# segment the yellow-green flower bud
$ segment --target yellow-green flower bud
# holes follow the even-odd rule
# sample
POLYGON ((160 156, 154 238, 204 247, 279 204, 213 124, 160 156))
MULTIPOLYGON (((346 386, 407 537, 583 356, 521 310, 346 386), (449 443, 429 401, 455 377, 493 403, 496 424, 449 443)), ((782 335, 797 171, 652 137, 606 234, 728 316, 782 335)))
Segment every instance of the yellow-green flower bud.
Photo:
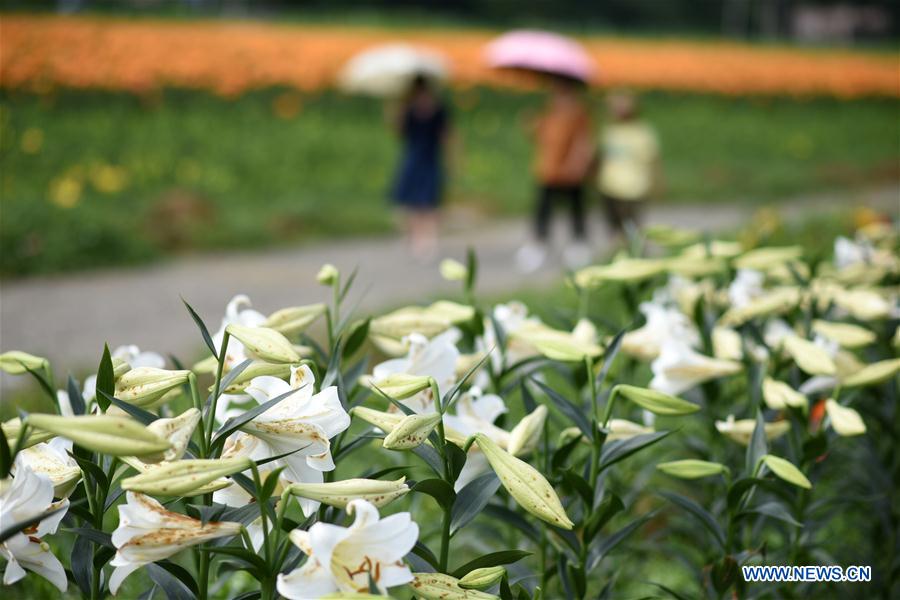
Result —
POLYGON ((840 405, 833 399, 826 400, 826 412, 832 427, 838 435, 847 437, 864 434, 866 431, 865 423, 857 411, 851 408, 840 405))
POLYGON ((440 273, 443 278, 448 281, 461 281, 466 279, 468 275, 468 269, 461 263, 453 259, 443 259, 439 266, 440 273))
POLYGON ((842 381, 843 387, 859 387, 878 384, 888 380, 896 376, 900 371, 900 358, 876 362, 868 365, 842 381))
POLYGON ((120 487, 125 490, 164 496, 183 496, 194 495, 197 489, 218 479, 250 468, 253 463, 251 459, 245 457, 241 458, 182 460, 161 464, 157 467, 146 471, 138 475, 123 479, 120 487))
POLYGON ((763 380, 762 389, 763 397, 767 406, 774 410, 782 410, 789 406, 804 408, 808 406, 808 401, 805 395, 795 390, 786 383, 767 377, 763 380))
POLYGON ((627 282, 635 282, 650 278, 664 271, 666 267, 666 261, 658 259, 630 258, 622 258, 607 265, 591 266, 580 270, 575 273, 575 283, 580 287, 594 287, 610 281, 627 282))
POLYGON ((168 370, 149 367, 140 367, 129 370, 116 380, 115 395, 118 399, 143 407, 149 407, 165 396, 169 391, 179 387, 187 382, 190 371, 186 370, 168 370))
POLYGON ((371 320, 369 332, 373 336, 379 336, 399 340, 414 332, 419 333, 429 338, 434 336, 448 329, 452 323, 442 314, 433 314, 419 307, 407 307, 371 320))
POLYGON ((328 263, 321 267, 316 277, 317 280, 321 285, 330 286, 334 285, 339 279, 340 275, 338 269, 332 264, 328 263))
POLYGON ((226 326, 226 332, 244 344, 248 352, 261 360, 274 363, 297 363, 302 359, 292 345, 281 333, 266 327, 248 327, 233 323, 226 326))
POLYGON ((623 384, 614 387, 614 393, 619 394, 641 407, 657 415, 684 415, 693 413, 701 410, 699 406, 683 399, 654 390, 623 384))
POLYGON ((370 381, 371 386, 387 396, 396 400, 400 400, 408 398, 415 395, 431 386, 431 378, 427 376, 421 376, 402 373, 396 373, 381 379, 370 381))
POLYGON ((29 369, 34 371, 42 369, 48 364, 47 359, 39 357, 20 351, 11 351, 0 354, 0 369, 10 374, 15 375, 26 373, 29 369))
POLYGON ((475 314, 475 310, 472 306, 444 300, 440 300, 433 303, 425 309, 426 314, 439 319, 445 320, 453 324, 463 323, 471 320, 475 314))
POLYGON ((564 529, 572 529, 574 525, 567 515, 554 489, 544 476, 532 466, 506 452, 484 434, 480 433, 474 435, 476 443, 498 476, 502 484, 510 494, 526 511, 551 524, 564 529))
POLYGON ((312 305, 284 308, 275 312, 268 316, 267 320, 263 325, 285 335, 297 334, 307 329, 315 320, 326 312, 326 305, 322 303, 312 304, 312 305))
POLYGON ((104 415, 74 416, 70 417, 42 414, 30 414, 25 421, 31 426, 72 440, 75 444, 90 450, 114 456, 140 456, 167 451, 172 444, 129 417, 104 415))
POLYGON ((404 495, 409 492, 409 488, 405 483, 405 478, 389 481, 357 478, 342 481, 326 483, 294 483, 289 487, 291 494, 333 506, 344 509, 350 501, 358 499, 366 500, 375 506, 379 508, 404 495))
MULTIPOLYGON (((20 418, 16 417, 7 421, 2 424, 2 434, 6 437, 8 446, 12 447, 18 438, 22 425, 20 418)), ((54 433, 38 430, 31 428, 27 435, 26 439, 24 440, 22 448, 27 448, 56 437, 54 433)))
POLYGON ((459 587, 466 589, 486 589, 500 582, 503 577, 506 573, 506 569, 502 566, 495 566, 476 569, 468 573, 462 578, 458 582, 459 587))
MULTIPOLYGON (((125 463, 140 473, 145 473, 154 471, 169 463, 146 463, 136 457, 125 456, 119 458, 125 463)), ((229 487, 234 484, 231 480, 224 478, 219 478, 199 487, 195 488, 192 493, 197 496, 218 491, 225 488, 229 487)))
POLYGON ((724 326, 738 326, 752 319, 786 312, 798 304, 800 300, 800 294, 798 288, 787 287, 775 289, 764 295, 754 299, 744 306, 731 308, 724 313, 720 320, 720 324, 724 326))
POLYGON ((118 380, 118 379, 131 370, 131 366, 128 362, 123 359, 114 356, 111 360, 113 367, 113 371, 114 379, 118 380))
POLYGON ((361 406, 358 406, 351 409, 350 414, 361 419, 385 432, 390 432, 403 420, 404 415, 397 413, 391 413, 377 410, 361 406))
POLYGON ((669 475, 683 479, 695 479, 727 473, 729 468, 719 463, 693 459, 685 459, 683 460, 672 461, 658 464, 657 469, 669 475))
POLYGON ((441 415, 437 413, 423 415, 415 414, 405 416, 391 432, 384 438, 383 447, 390 450, 405 450, 415 448, 425 441, 441 419, 441 415))
POLYGON ((794 465, 790 462, 782 458, 771 455, 765 455, 762 459, 763 463, 777 476, 785 481, 801 488, 810 489, 812 485, 805 475, 794 465))
POLYGON ((846 323, 838 323, 821 320, 814 320, 812 323, 812 330, 816 333, 835 341, 842 347, 850 349, 859 348, 870 344, 878 338, 875 333, 863 327, 857 325, 846 323))
POLYGON ((540 405, 536 409, 526 416, 512 429, 507 445, 507 449, 509 453, 515 456, 521 456, 532 452, 538 445, 548 413, 546 405, 540 405))
POLYGON ((739 269, 749 269, 753 270, 764 271, 788 262, 795 261, 801 258, 803 254, 803 248, 800 246, 788 246, 786 247, 764 247, 751 250, 734 260, 734 266, 739 269))
POLYGON ((192 407, 177 417, 158 419, 147 425, 147 429, 158 435, 161 438, 166 439, 173 445, 167 450, 160 454, 141 457, 144 462, 176 461, 180 459, 184 454, 194 431, 201 418, 200 410, 192 407))
POLYGON ((800 369, 811 375, 835 375, 837 367, 825 349, 796 335, 789 335, 784 340, 784 349, 789 354, 800 369))
POLYGON ((459 580, 451 576, 440 573, 413 573, 413 581, 409 584, 411 592, 420 600, 498 600, 497 596, 473 589, 465 589, 459 586, 459 580))

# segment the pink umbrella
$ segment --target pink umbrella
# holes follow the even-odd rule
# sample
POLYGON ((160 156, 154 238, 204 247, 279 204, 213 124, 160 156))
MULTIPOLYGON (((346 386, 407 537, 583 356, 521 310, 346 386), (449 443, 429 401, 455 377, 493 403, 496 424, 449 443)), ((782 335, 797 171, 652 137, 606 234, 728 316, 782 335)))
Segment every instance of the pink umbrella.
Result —
POLYGON ((507 33, 493 41, 486 47, 486 59, 489 65, 496 68, 521 69, 562 76, 586 82, 591 80, 596 70, 594 62, 582 45, 569 38, 548 32, 532 30, 521 30, 507 33))

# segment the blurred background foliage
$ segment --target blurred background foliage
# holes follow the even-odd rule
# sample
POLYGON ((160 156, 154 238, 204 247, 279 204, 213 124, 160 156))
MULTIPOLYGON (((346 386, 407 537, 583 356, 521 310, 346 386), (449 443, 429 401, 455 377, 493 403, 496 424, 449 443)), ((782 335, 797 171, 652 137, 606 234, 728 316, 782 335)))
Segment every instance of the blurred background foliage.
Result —
MULTIPOLYGON (((388 231, 393 226, 386 195, 398 145, 384 126, 380 103, 327 91, 307 93, 275 88, 228 99, 201 92, 166 90, 142 97, 116 93, 56 90, 39 96, 6 90, 0 96, 0 189, 3 217, 0 221, 0 271, 6 276, 135 263, 193 250, 249 248, 388 231)), ((740 99, 656 92, 644 97, 645 115, 659 130, 665 157, 666 202, 729 201, 769 202, 797 194, 886 184, 900 178, 897 127, 894 99, 800 99, 761 97, 740 99)), ((526 213, 531 207, 530 146, 522 126, 523 114, 540 106, 542 95, 473 88, 451 94, 462 144, 449 189, 450 218, 471 223, 488 218, 526 213)), ((592 98, 600 121, 600 93, 592 98)))

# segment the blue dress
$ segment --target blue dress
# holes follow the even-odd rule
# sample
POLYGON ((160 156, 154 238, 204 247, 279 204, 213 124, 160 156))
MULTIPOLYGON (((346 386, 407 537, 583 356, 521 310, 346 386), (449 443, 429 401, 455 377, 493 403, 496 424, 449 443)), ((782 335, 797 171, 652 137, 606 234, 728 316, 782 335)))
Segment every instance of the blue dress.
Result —
POLYGON ((392 198, 399 205, 407 208, 424 210, 436 208, 439 204, 443 185, 442 147, 448 121, 447 110, 443 105, 439 105, 430 115, 421 116, 410 107, 405 111, 402 122, 403 154, 392 188, 392 198))

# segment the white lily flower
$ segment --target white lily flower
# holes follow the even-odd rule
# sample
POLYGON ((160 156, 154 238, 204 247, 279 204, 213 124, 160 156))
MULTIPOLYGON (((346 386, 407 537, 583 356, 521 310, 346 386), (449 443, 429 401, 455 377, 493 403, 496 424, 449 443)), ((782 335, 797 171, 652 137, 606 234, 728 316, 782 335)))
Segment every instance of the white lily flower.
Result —
POLYGON ((69 454, 73 445, 72 441, 65 438, 57 437, 47 442, 42 442, 19 452, 16 457, 14 467, 14 474, 23 469, 31 469, 34 473, 47 477, 53 486, 54 497, 61 498, 68 497, 74 490, 81 475, 81 470, 77 463, 69 454))
MULTIPOLYGON (((246 391, 261 404, 293 390, 292 394, 243 426, 244 434, 234 434, 228 439, 223 456, 229 457, 248 456, 255 460, 293 452, 290 456, 264 465, 273 469, 279 466, 285 466, 282 476, 287 482, 310 483, 323 483, 323 472, 335 469, 331 454, 329 440, 349 427, 350 417, 342 406, 335 387, 331 386, 314 395, 314 377, 308 366, 292 368, 291 383, 270 376, 254 377, 246 391)), ((229 490, 223 490, 221 500, 229 505, 237 501, 227 494, 246 494, 232 486, 229 490)), ((317 502, 303 499, 300 504, 308 516, 319 506, 317 502)), ((249 496, 238 505, 242 505, 249 501, 249 496)))
MULTIPOLYGON (((448 390, 456 382, 456 364, 460 354, 456 346, 460 333, 454 328, 429 339, 420 334, 414 333, 405 338, 409 347, 408 353, 404 357, 387 360, 374 367, 371 380, 376 387, 379 381, 391 375, 402 374, 432 377, 437 382, 439 390, 448 390)), ((407 406, 417 413, 430 413, 436 411, 430 388, 401 401, 407 406)))
MULTIPOLYGON (((226 313, 223 319, 219 330, 211 337, 217 352, 221 350, 226 327, 231 324, 235 324, 247 327, 262 327, 268 319, 261 313, 251 308, 251 302, 248 296, 240 294, 233 297, 226 307, 226 313)), ((243 343, 231 336, 226 350, 224 364, 225 369, 229 370, 246 360, 249 356, 243 343)))
MULTIPOLYGON (((753 419, 747 419, 735 420, 734 415, 729 415, 725 421, 716 421, 715 426, 717 430, 743 446, 749 445, 757 422, 753 419)), ((790 422, 785 420, 780 421, 764 423, 764 429, 767 440, 777 439, 787 433, 790 429, 790 422)))
POLYGON ((857 242, 843 236, 839 236, 835 239, 834 246, 834 264, 837 269, 842 270, 855 265, 860 264, 864 265, 870 263, 875 250, 869 242, 865 240, 861 240, 857 242))
POLYGON ((734 361, 711 358, 698 353, 693 350, 685 343, 675 340, 667 340, 663 345, 659 356, 651 365, 654 376, 650 383, 649 388, 671 395, 677 395, 711 379, 732 375, 739 372, 742 368, 741 364, 734 361))
MULTIPOLYGON (((511 301, 507 303, 495 305, 492 311, 493 320, 487 317, 484 321, 484 335, 476 340, 476 347, 484 353, 498 346, 499 338, 494 325, 495 321, 505 335, 506 341, 505 355, 507 364, 513 364, 522 360, 538 354, 537 349, 525 340, 519 338, 514 335, 524 328, 543 325, 538 317, 528 315, 528 309, 523 303, 516 301, 511 301)), ((503 368, 503 354, 497 347, 491 355, 491 362, 494 369, 499 370, 503 368)))
POLYGON ((749 269, 738 269, 735 277, 729 286, 727 291, 730 304, 736 308, 741 308, 748 305, 751 301, 764 295, 765 291, 763 284, 765 275, 761 272, 749 269))
MULTIPOLYGON (((492 424, 496 419, 507 411, 504 401, 498 396, 493 394, 483 394, 480 388, 473 386, 459 398, 456 404, 456 414, 444 416, 445 426, 457 432, 466 438, 477 433, 484 433, 502 448, 507 448, 510 440, 510 433, 492 424)), ((489 462, 475 443, 469 449, 466 462, 455 483, 455 488, 458 492, 468 483, 490 469, 489 462)))
POLYGON ((4 585, 10 585, 25 577, 27 569, 45 578, 62 592, 67 590, 67 577, 63 565, 50 551, 48 545, 41 540, 44 536, 55 533, 69 505, 67 498, 53 503, 53 485, 48 477, 34 473, 28 465, 20 465, 12 481, 7 480, 0 483, 0 529, 4 530, 22 522, 59 508, 63 509, 7 539, 0 546, 0 556, 8 560, 3 579, 4 585))
POLYGON ((650 361, 658 357, 663 344, 668 340, 680 340, 691 347, 697 347, 700 342, 700 337, 695 327, 688 317, 678 309, 654 301, 642 303, 638 308, 645 316, 646 321, 643 326, 624 335, 622 339, 622 351, 641 360, 650 361))
POLYGON ((312 600, 334 593, 368 592, 370 578, 383 594, 387 589, 413 581, 413 574, 401 560, 414 547, 420 530, 407 511, 380 519, 377 508, 366 500, 353 500, 348 504, 347 513, 356 516, 353 523, 349 528, 320 522, 313 525, 308 531, 295 530, 290 533, 290 540, 308 556, 307 563, 287 574, 279 574, 277 584, 278 593, 291 600, 312 600))
POLYGON ((168 558, 184 549, 216 538, 237 535, 241 529, 241 524, 233 522, 209 522, 203 525, 200 520, 166 510, 160 503, 148 496, 133 492, 127 492, 127 503, 119 506, 119 524, 112 534, 112 542, 118 551, 110 564, 115 567, 109 582, 110 592, 115 595, 124 579, 133 572, 144 565, 168 558))

